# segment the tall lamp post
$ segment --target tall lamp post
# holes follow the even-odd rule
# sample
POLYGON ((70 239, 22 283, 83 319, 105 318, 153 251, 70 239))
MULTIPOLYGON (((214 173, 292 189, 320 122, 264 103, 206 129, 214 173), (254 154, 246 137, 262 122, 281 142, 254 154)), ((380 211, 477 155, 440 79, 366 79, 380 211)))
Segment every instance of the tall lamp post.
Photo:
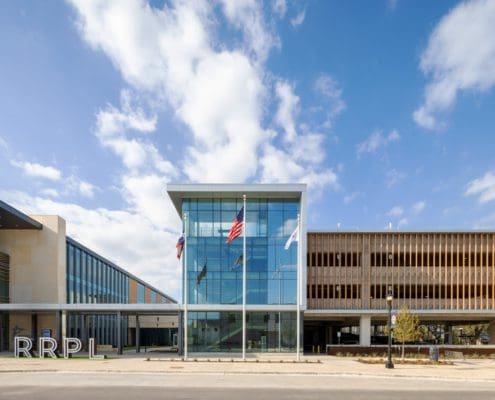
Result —
POLYGON ((388 307, 388 350, 387 361, 385 365, 386 368, 394 368, 394 365, 392 361, 391 353, 392 335, 391 330, 392 326, 391 321, 391 316, 392 306, 393 296, 392 287, 390 286, 389 285, 387 297, 386 299, 388 307))

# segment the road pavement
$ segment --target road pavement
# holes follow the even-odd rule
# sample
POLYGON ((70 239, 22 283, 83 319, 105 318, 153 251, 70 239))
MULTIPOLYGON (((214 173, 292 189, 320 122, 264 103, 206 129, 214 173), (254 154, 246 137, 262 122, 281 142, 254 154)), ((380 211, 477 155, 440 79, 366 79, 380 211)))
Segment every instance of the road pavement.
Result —
POLYGON ((103 399, 189 399, 220 400, 309 399, 387 399, 409 399, 426 398, 455 400, 459 399, 474 398, 478 400, 493 400, 495 392, 495 382, 474 382, 443 380, 422 378, 396 378, 355 376, 338 376, 247 374, 240 375, 220 374, 109 373, 45 372, 14 372, 0 374, 0 399, 23 399, 27 398, 40 399, 103 399))
POLYGON ((16 359, 11 356, 0 357, 0 399, 22 399, 26 398, 47 399, 128 399, 216 399, 242 400, 283 399, 378 399, 415 399, 419 397, 451 400, 471 398, 482 400, 495 398, 495 360, 456 360, 453 365, 411 365, 397 364, 393 370, 385 369, 384 364, 363 364, 352 358, 323 356, 319 357, 304 357, 302 363, 296 363, 291 356, 266 355, 258 357, 251 357, 247 362, 226 356, 192 359, 185 361, 169 356, 135 354, 103 360, 89 360, 84 358, 64 359, 16 359))

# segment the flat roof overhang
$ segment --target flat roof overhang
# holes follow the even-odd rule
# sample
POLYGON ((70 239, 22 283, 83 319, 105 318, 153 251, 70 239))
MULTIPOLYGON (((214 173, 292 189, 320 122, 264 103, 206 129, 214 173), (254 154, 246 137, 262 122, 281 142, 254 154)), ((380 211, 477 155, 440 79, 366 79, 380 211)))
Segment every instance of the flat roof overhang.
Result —
POLYGON ((84 303, 73 304, 57 303, 8 303, 0 304, 0 311, 7 312, 49 312, 64 311, 82 313, 91 313, 100 314, 121 312, 123 314, 134 314, 138 313, 141 315, 149 314, 154 315, 158 314, 165 315, 177 315, 182 307, 178 304, 169 303, 153 304, 106 304, 84 303))
POLYGON ((347 230, 345 229, 337 230, 331 229, 333 230, 307 230, 308 235, 315 234, 331 234, 336 235, 343 234, 341 235, 350 234, 361 234, 370 235, 374 234, 387 235, 419 234, 491 234, 495 233, 495 230, 479 229, 427 229, 389 230, 385 229, 379 230, 371 230, 367 229, 359 230, 360 229, 352 230, 347 230))
MULTIPOLYGON (((123 314, 168 314, 173 315, 185 310, 185 304, 164 303, 156 304, 121 304, 117 303, 111 304, 79 303, 75 304, 59 303, 0 303, 0 311, 23 312, 44 312, 65 311, 83 313, 113 313, 120 312, 123 314)), ((209 311, 214 312, 242 312, 242 304, 230 305, 206 304, 188 304, 187 309, 191 312, 205 312, 209 311)), ((253 305, 246 305, 246 310, 250 312, 296 311, 296 305, 253 305)))
POLYGON ((248 197, 264 198, 297 199, 301 198, 302 193, 306 191, 307 184, 167 184, 167 192, 179 215, 182 213, 182 203, 184 198, 226 198, 240 196, 245 193, 248 197))
POLYGON ((0 229, 23 229, 42 230, 42 224, 4 202, 0 200, 0 229))
MULTIPOLYGON (((495 312, 492 310, 451 310, 429 309, 411 309, 410 312, 416 315, 422 320, 441 320, 458 321, 481 320, 493 320, 495 317, 495 312)), ((317 321, 318 320, 328 320, 346 318, 358 318, 362 316, 368 316, 372 318, 383 320, 388 317, 388 309, 342 310, 337 309, 333 310, 326 309, 316 310, 313 309, 304 311, 304 316, 305 320, 317 321)), ((394 313, 399 309, 393 309, 394 313)))

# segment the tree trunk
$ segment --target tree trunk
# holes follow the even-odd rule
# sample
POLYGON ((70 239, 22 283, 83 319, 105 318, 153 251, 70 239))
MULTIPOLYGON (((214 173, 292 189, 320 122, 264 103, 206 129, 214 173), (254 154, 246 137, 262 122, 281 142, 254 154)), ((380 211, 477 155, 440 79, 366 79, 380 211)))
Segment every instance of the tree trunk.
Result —
POLYGON ((402 350, 401 359, 404 360, 405 352, 405 343, 403 340, 402 345, 402 350))

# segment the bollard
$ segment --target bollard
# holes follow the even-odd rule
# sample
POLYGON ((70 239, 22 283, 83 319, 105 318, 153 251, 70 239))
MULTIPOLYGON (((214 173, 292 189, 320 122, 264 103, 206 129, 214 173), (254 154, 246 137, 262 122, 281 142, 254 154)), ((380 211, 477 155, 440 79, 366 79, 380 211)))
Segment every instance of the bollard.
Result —
POLYGON ((434 362, 438 362, 439 360, 439 347, 437 346, 431 346, 430 349, 430 360, 434 362))

